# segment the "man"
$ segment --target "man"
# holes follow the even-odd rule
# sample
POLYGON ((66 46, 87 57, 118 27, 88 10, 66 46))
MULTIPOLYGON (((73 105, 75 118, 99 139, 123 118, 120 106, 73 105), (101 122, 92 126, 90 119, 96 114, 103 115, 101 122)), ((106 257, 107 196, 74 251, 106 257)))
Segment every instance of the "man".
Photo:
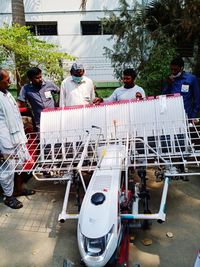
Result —
MULTIPOLYGON (((0 152, 1 156, 0 165, 0 184, 3 190, 4 194, 4 203, 11 208, 16 209, 22 208, 23 204, 13 196, 14 184, 14 174, 13 169, 15 165, 15 160, 9 155, 18 156, 22 163, 30 158, 27 150, 25 144, 27 140, 24 132, 22 119, 18 109, 16 101, 8 91, 10 84, 10 80, 8 72, 0 67, 0 130, 0 152), (20 145, 21 150, 17 149, 20 145), (20 153, 23 149, 23 153, 20 153)), ((33 190, 23 189, 21 184, 21 190, 18 195, 31 195, 36 192, 33 190)))
POLYGON ((56 85, 51 82, 45 81, 43 80, 42 75, 42 70, 37 67, 33 67, 27 71, 27 76, 29 80, 29 83, 24 85, 21 90, 18 99, 19 107, 21 107, 25 106, 26 101, 29 103, 32 109, 34 117, 34 122, 36 129, 36 131, 39 131, 40 127, 40 119, 41 111, 46 108, 54 108, 55 106, 55 102, 52 93, 58 93, 60 90, 56 85))
POLYGON ((106 98, 95 98, 94 103, 94 104, 98 104, 101 102, 109 102, 122 100, 139 99, 143 98, 145 97, 145 93, 143 89, 137 85, 135 84, 136 72, 131 68, 129 69, 125 69, 123 72, 123 81, 124 85, 114 90, 110 97, 106 98))
POLYGON ((198 117, 198 113, 200 109, 200 94, 198 82, 197 78, 195 75, 188 73, 184 71, 184 62, 182 58, 178 57, 172 60, 170 66, 171 70, 171 74, 166 81, 164 87, 163 85, 162 94, 170 94, 179 93, 183 96, 184 107, 187 115, 190 119, 198 117))
POLYGON ((70 72, 71 76, 64 79, 61 85, 60 98, 60 107, 78 105, 92 104, 93 101, 95 97, 94 85, 92 81, 92 80, 85 76, 84 75, 85 70, 84 69, 83 65, 78 63, 74 63, 71 68, 70 72))

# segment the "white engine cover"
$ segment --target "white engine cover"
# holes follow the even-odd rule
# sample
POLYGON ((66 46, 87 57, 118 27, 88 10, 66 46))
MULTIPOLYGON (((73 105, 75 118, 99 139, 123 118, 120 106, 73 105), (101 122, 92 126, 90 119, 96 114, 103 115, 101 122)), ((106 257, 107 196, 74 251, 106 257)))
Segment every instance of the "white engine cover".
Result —
MULTIPOLYGON (((100 147, 98 152, 100 165, 96 169, 91 179, 82 204, 79 218, 77 231, 78 237, 78 241, 80 253, 86 265, 90 267, 95 266, 104 266, 109 260, 115 251, 117 247, 121 224, 120 225, 119 203, 120 187, 122 166, 122 162, 124 159, 124 146, 118 145, 110 145, 106 147, 100 147), (92 256, 90 252, 85 251, 84 239, 83 236, 89 239, 98 239, 107 236, 109 233, 109 238, 107 238, 107 242, 105 250, 100 256, 92 256), (93 197, 97 192, 104 200, 100 201, 100 203, 92 201, 93 197)), ((94 249, 90 248, 89 250, 93 251, 94 249)))

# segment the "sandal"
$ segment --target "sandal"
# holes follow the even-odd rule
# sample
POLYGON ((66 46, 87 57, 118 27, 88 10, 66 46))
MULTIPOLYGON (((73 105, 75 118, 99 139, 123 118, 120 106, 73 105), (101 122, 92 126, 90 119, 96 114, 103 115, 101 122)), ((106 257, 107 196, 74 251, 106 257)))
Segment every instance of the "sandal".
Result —
POLYGON ((14 192, 14 194, 12 195, 17 196, 26 196, 33 195, 37 192, 35 190, 29 189, 24 188, 21 192, 14 192))
POLYGON ((9 197, 5 197, 4 202, 4 204, 13 209, 19 209, 23 207, 23 206, 22 202, 21 202, 18 200, 13 196, 9 197))

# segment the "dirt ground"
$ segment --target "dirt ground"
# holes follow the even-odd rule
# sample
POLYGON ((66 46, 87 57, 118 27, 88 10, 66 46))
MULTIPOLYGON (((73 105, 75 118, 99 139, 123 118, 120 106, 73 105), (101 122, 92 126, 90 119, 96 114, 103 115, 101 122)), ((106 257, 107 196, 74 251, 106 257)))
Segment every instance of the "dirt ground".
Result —
MULTIPOLYGON (((76 221, 68 221, 63 224, 58 223, 57 219, 62 207, 63 199, 65 188, 64 184, 49 182, 42 182, 31 179, 28 183, 28 188, 33 188, 38 192, 30 197, 19 197, 25 206, 19 210, 13 210, 7 207, 3 204, 2 197, 0 200, 0 267, 62 267, 64 260, 69 260, 73 266, 81 267, 76 238, 76 221)), ((167 216, 166 220, 163 224, 159 224, 155 221, 153 222, 150 230, 134 229, 132 233, 133 241, 130 245, 130 267, 140 264, 141 267, 193 267, 196 257, 197 251, 200 247, 200 176, 192 176, 189 182, 180 180, 171 182, 167 200, 167 216), (144 238, 150 239, 153 243, 147 247, 142 242, 144 238), (172 239, 166 236, 167 231, 173 233, 172 239)), ((148 175, 149 179, 148 183, 151 197, 150 204, 150 210, 155 213, 158 209, 161 195, 162 183, 156 183, 150 172, 148 175)), ((69 202, 75 210, 74 202, 69 202)))

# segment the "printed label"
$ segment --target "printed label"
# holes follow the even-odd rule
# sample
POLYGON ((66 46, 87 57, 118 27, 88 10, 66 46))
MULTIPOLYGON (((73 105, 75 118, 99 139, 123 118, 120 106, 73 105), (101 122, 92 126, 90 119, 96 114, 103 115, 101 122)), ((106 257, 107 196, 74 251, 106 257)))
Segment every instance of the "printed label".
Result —
POLYGON ((52 96, 51 91, 45 91, 44 93, 46 98, 52 98, 52 96))
POLYGON ((183 84, 181 88, 181 92, 183 92, 187 93, 189 90, 189 85, 185 84, 183 84))

